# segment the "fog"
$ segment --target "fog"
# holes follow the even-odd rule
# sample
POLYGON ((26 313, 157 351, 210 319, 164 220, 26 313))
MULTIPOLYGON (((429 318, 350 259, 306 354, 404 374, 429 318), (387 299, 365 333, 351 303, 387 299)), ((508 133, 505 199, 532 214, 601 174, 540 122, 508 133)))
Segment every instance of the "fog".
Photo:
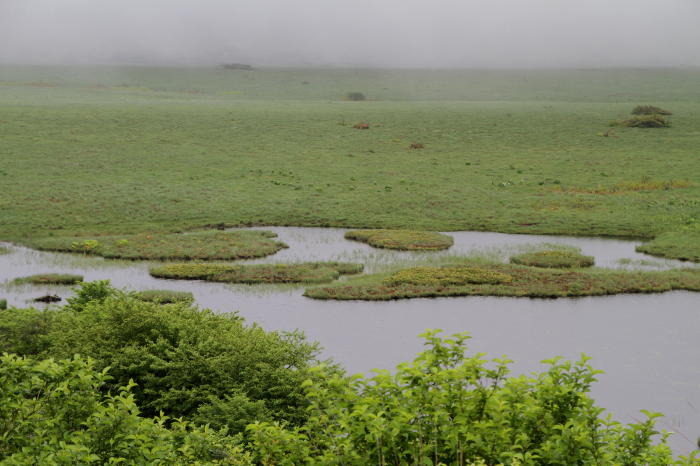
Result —
POLYGON ((526 67, 622 67, 645 66, 700 66, 700 0, 296 0, 0 0, 0 63, 33 64, 120 64, 207 65, 233 61, 261 66, 461 67, 521 68, 526 67))

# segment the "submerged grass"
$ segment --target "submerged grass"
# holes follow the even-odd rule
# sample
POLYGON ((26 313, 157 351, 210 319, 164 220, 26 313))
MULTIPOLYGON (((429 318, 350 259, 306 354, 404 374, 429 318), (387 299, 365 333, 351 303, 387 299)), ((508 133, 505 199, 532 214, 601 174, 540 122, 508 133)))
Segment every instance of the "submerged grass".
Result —
POLYGON ((442 250, 447 249, 453 245, 453 238, 447 235, 435 232, 407 230, 394 230, 378 229, 376 230, 352 230, 345 233, 345 238, 358 241, 364 242, 374 247, 381 248, 401 250, 420 251, 442 250))
POLYGON ((17 278, 13 281, 17 284, 29 284, 40 285, 44 284, 67 285, 73 285, 82 282, 84 278, 82 275, 49 273, 51 274, 37 274, 29 276, 17 278))
POLYGON ((179 279, 194 279, 218 282, 255 284, 262 283, 322 283, 332 281, 345 274, 354 274, 362 272, 363 268, 362 264, 331 262, 315 262, 311 263, 289 264, 265 264, 243 265, 208 264, 169 264, 149 269, 151 275, 158 278, 179 279))
POLYGON ((376 274, 363 277, 341 284, 307 289, 304 296, 317 299, 354 300, 386 300, 428 297, 464 296, 501 296, 543 298, 551 298, 593 296, 627 293, 648 293, 681 290, 700 291, 700 269, 680 269, 668 271, 639 272, 635 271, 617 271, 601 269, 571 270, 544 269, 511 264, 487 264, 480 262, 475 265, 466 264, 465 267, 475 267, 489 273, 510 277, 510 280, 502 279, 496 283, 455 283, 395 281, 390 274, 376 274))
POLYGON ((248 231, 225 232, 212 230, 181 234, 143 234, 84 238, 74 237, 51 237, 34 240, 31 245, 42 250, 69 252, 79 252, 100 256, 111 259, 148 260, 228 260, 258 258, 273 254, 287 246, 283 243, 273 240, 277 235, 271 232, 254 230, 248 231))
POLYGON ((153 302, 162 304, 181 303, 181 302, 190 303, 194 300, 192 293, 179 291, 167 290, 145 290, 131 293, 132 296, 142 301, 153 302))
POLYGON ((544 250, 520 254, 510 257, 510 262, 515 264, 545 268, 573 268, 590 267, 594 265, 594 258, 591 256, 586 256, 576 251, 558 250, 544 250))

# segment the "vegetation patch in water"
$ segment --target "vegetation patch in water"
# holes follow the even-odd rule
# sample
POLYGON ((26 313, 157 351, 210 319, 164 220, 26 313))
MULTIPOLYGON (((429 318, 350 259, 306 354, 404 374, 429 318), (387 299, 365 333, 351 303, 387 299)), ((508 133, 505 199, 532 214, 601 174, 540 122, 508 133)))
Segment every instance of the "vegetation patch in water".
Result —
POLYGON ((370 229, 368 230, 353 230, 346 232, 345 238, 358 241, 364 242, 374 247, 381 248, 401 250, 442 250, 447 249, 453 245, 453 238, 447 235, 435 232, 426 231, 406 230, 370 229))
POLYGON ((362 272, 363 264, 330 262, 314 262, 312 263, 288 264, 265 264, 243 265, 208 264, 169 264, 152 268, 149 273, 156 278, 183 279, 195 279, 219 282, 256 284, 257 283, 320 283, 333 281, 343 274, 354 274, 362 272))
POLYGON ((385 280, 385 283, 392 285, 400 285, 404 284, 415 285, 433 285, 437 286, 475 284, 494 284, 507 283, 512 281, 512 277, 506 274, 478 267, 464 266, 456 267, 417 267, 401 270, 393 274, 385 280))
POLYGON ((700 269, 681 269, 666 271, 652 271, 648 272, 593 269, 561 270, 530 267, 512 264, 493 264, 479 263, 464 265, 493 273, 495 277, 510 276, 510 280, 504 279, 496 283, 468 283, 414 282, 393 280, 392 276, 410 275, 409 271, 400 271, 394 274, 374 274, 335 285, 307 289, 304 295, 311 298, 322 299, 353 300, 386 300, 426 297, 465 296, 499 296, 545 298, 553 298, 608 295, 627 293, 649 293, 679 290, 700 291, 700 269))
POLYGON ((700 231, 686 230, 678 231, 663 233, 651 241, 636 247, 638 252, 675 259, 700 262, 700 231))
POLYGON ((257 258, 273 254, 287 246, 283 243, 272 240, 278 235, 268 231, 247 230, 234 232, 212 231, 203 231, 185 234, 145 234, 114 236, 102 236, 90 238, 51 237, 33 241, 32 246, 42 250, 69 252, 79 252, 96 255, 111 259, 148 260, 228 260, 257 258))
POLYGON ((514 264, 546 268, 573 268, 590 267, 594 265, 594 257, 583 255, 576 251, 564 250, 543 250, 521 254, 510 257, 510 262, 514 264))
POLYGON ((49 273, 51 274, 39 274, 17 278, 13 281, 18 284, 28 284, 41 285, 45 284, 64 285, 73 285, 82 282, 84 278, 82 275, 49 273))
POLYGON ((3 246, 0 246, 0 255, 7 254, 11 251, 7 248, 3 246))
POLYGON ((162 304, 183 303, 191 303, 194 299, 192 293, 179 291, 167 290, 144 290, 144 291, 133 292, 133 296, 137 299, 142 301, 151 302, 162 304))

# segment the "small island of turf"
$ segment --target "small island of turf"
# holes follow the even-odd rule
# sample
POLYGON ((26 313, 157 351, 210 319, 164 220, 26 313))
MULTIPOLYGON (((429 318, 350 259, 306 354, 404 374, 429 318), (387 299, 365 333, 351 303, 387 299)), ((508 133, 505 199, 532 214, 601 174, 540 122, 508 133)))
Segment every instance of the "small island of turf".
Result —
POLYGON ((315 262, 311 263, 287 264, 264 264, 242 265, 210 264, 168 264, 150 269, 150 274, 156 278, 201 280, 217 282, 253 284, 262 283, 321 283, 333 281, 341 275, 361 273, 364 265, 351 263, 325 262, 315 262))
POLYGON ((82 282, 84 278, 82 275, 68 274, 49 273, 47 274, 39 274, 23 277, 16 278, 13 283, 20 284, 25 284, 42 285, 46 284, 59 285, 73 285, 82 282))
POLYGON ((414 251, 430 251, 447 249, 453 245, 453 238, 447 235, 435 232, 427 231, 405 230, 372 229, 368 230, 352 230, 345 233, 345 238, 366 243, 373 247, 390 249, 414 251))
POLYGON ((652 255, 685 261, 689 261, 700 262, 700 231, 673 231, 660 234, 655 239, 636 247, 636 251, 652 255))
POLYGON ((267 231, 247 230, 230 232, 209 230, 182 234, 142 234, 117 236, 81 237, 53 237, 34 240, 32 246, 41 250, 65 252, 77 252, 105 257, 111 259, 144 260, 231 260, 256 258, 268 256, 288 246, 284 243, 271 239, 278 237, 275 233, 267 231))
POLYGON ((594 258, 590 256, 586 256, 576 251, 566 250, 542 250, 542 251, 528 252, 510 257, 510 262, 514 264, 545 268, 575 268, 590 267, 594 265, 594 258))
POLYGON ((161 304, 184 303, 192 303, 194 300, 192 293, 179 291, 167 290, 146 290, 134 292, 131 295, 137 299, 148 302, 152 302, 161 304))
POLYGON ((465 262, 462 266, 430 267, 416 267, 395 272, 369 275, 335 285, 307 289, 303 295, 314 299, 355 300, 387 300, 427 297, 466 296, 500 296, 542 298, 553 298, 610 295, 625 293, 650 293, 674 290, 700 291, 700 269, 681 269, 653 272, 641 272, 594 269, 562 270, 523 266, 514 264, 476 263, 465 262))

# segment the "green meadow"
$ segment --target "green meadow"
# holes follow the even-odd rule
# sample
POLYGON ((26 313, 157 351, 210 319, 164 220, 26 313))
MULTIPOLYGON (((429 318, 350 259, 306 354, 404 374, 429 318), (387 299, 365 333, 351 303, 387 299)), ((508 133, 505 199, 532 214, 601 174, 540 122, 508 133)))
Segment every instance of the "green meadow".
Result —
POLYGON ((280 225, 439 230, 469 230, 553 234, 678 239, 657 242, 650 252, 671 257, 700 258, 700 74, 700 70, 566 70, 514 71, 322 70, 267 69, 248 71, 196 68, 73 68, 0 66, 0 239, 30 244, 48 237, 66 238, 172 232, 226 225, 280 225), (672 111, 670 128, 609 127, 610 121, 627 119, 634 107, 645 103, 672 111), (348 92, 363 92, 367 101, 346 101, 348 92), (369 123, 369 130, 353 129, 356 123, 369 123))

